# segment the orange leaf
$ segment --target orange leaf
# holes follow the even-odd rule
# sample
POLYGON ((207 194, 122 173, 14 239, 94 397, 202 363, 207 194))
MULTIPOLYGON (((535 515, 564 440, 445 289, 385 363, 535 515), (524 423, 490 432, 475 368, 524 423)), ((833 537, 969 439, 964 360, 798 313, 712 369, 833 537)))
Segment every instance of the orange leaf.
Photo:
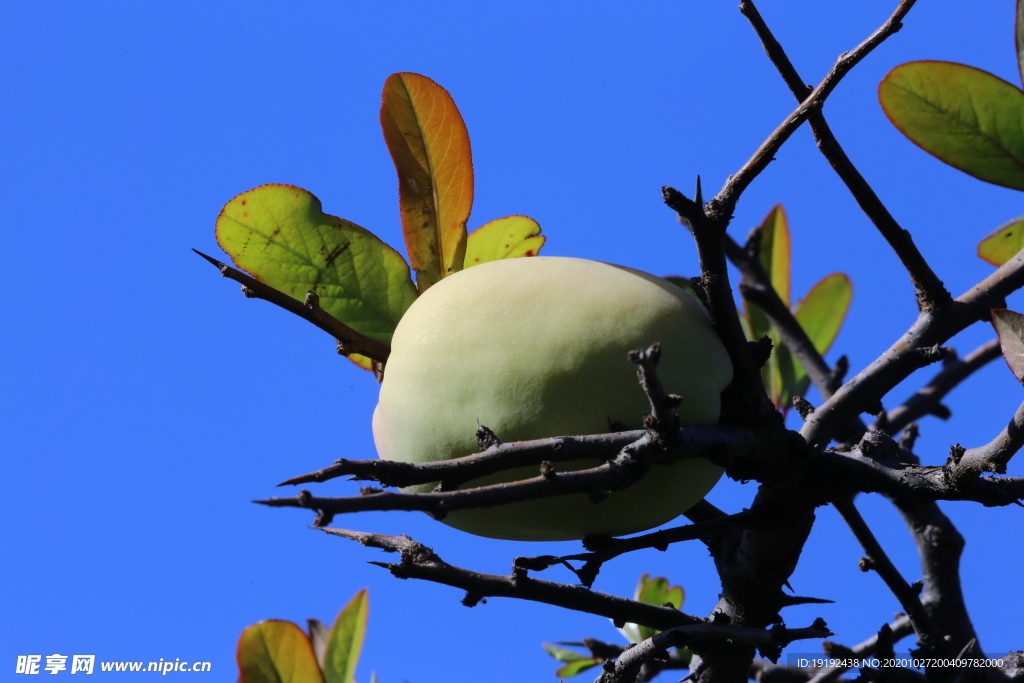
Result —
POLYGON ((466 228, 473 200, 473 176, 469 137, 461 116, 450 94, 431 79, 412 73, 396 73, 389 77, 384 85, 381 119, 384 136, 397 171, 403 231, 412 267, 417 273, 417 286, 421 293, 442 278, 463 268, 467 237, 466 228))

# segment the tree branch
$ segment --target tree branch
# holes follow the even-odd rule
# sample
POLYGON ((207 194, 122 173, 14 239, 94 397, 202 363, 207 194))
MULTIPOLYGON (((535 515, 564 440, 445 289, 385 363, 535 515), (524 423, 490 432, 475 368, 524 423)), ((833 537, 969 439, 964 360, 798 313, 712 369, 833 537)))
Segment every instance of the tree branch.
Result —
POLYGON ((663 654, 669 647, 683 647, 695 641, 714 639, 743 642, 773 654, 776 659, 782 648, 797 640, 823 638, 833 635, 823 620, 817 618, 811 627, 791 629, 778 625, 766 630, 732 625, 724 623, 707 623, 689 626, 682 626, 663 631, 640 643, 626 648, 616 660, 605 664, 604 673, 596 679, 595 683, 632 683, 636 680, 642 666, 652 659, 663 654))
POLYGON ((399 563, 371 563, 388 569, 395 577, 420 579, 464 589, 468 593, 463 603, 471 607, 488 597, 509 597, 544 603, 576 611, 607 617, 620 626, 626 623, 635 623, 661 630, 687 625, 701 624, 705 621, 672 608, 652 605, 590 590, 584 587, 558 583, 529 577, 525 569, 514 567, 511 575, 503 576, 478 573, 446 563, 431 549, 406 536, 392 536, 365 533, 325 527, 324 532, 387 551, 400 553, 401 558, 399 563))
POLYGON ((963 359, 947 359, 942 370, 925 386, 920 389, 903 404, 888 412, 883 419, 876 423, 875 427, 892 435, 896 434, 910 423, 928 414, 933 414, 945 420, 950 416, 949 410, 941 404, 941 400, 954 388, 972 374, 991 361, 1001 356, 1001 352, 998 339, 993 339, 973 351, 963 359))
MULTIPOLYGON (((892 216, 873 190, 856 168, 836 139, 820 109, 813 109, 808 116, 808 121, 821 152, 848 188, 861 208, 891 246, 910 275, 915 289, 920 310, 933 310, 948 306, 952 300, 949 293, 918 250, 909 232, 902 228, 892 216)), ((781 46, 771 32, 751 0, 742 0, 740 10, 748 19, 760 38, 767 54, 798 101, 804 101, 810 89, 801 78, 781 46)), ((879 42, 902 28, 901 22, 914 4, 916 0, 903 0, 880 31, 879 42)))
POLYGON ((193 248, 193 251, 218 268, 222 276, 241 283, 243 294, 248 298, 259 298, 274 304, 312 323, 335 338, 338 344, 338 352, 342 355, 360 354, 383 365, 390 354, 390 346, 372 339, 356 331, 320 308, 318 298, 312 291, 308 294, 305 302, 300 301, 248 275, 193 248))
MULTIPOLYGON (((737 173, 731 176, 719 192, 707 205, 708 216, 716 220, 727 220, 731 217, 741 194, 750 183, 770 162, 783 144, 811 113, 821 107, 828 96, 846 74, 878 45, 901 28, 900 21, 913 4, 915 0, 903 0, 889 20, 851 51, 840 55, 830 71, 817 87, 803 97, 799 106, 781 123, 737 173)), ((801 82, 801 88, 807 89, 801 82)))
POLYGON ((868 556, 868 567, 877 572, 897 599, 907 615, 922 646, 932 653, 939 653, 944 645, 941 634, 919 599, 918 594, 902 576, 893 564, 858 511, 852 499, 848 497, 836 500, 833 504, 849 527, 868 556))
MULTIPOLYGON (((359 480, 372 480, 389 487, 402 487, 439 482, 441 490, 449 490, 467 482, 502 471, 528 466, 540 466, 543 461, 555 463, 588 459, 612 459, 625 447, 641 441, 647 432, 643 429, 605 434, 578 436, 562 436, 526 441, 505 443, 497 442, 479 453, 443 461, 409 463, 376 459, 356 460, 340 459, 327 468, 286 480, 277 486, 321 482, 347 475, 359 480)), ((678 427, 669 448, 656 454, 657 462, 700 457, 723 463, 753 450, 758 438, 749 431, 736 426, 678 427)))
POLYGON ((809 417, 800 433, 813 445, 822 446, 827 444, 839 420, 855 415, 876 403, 896 385, 929 360, 938 359, 933 353, 950 338, 973 323, 988 318, 990 309, 1002 303, 1006 296, 1024 285, 1024 255, 1018 254, 984 280, 956 299, 949 308, 934 312, 924 311, 906 333, 888 350, 842 387, 809 417))

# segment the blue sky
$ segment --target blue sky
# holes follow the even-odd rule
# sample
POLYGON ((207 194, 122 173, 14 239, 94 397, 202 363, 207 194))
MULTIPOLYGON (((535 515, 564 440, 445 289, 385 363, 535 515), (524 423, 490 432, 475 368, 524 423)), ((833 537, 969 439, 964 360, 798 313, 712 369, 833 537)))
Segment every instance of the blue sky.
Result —
MULTIPOLYGON (((401 245, 395 176, 378 125, 380 90, 390 72, 413 71, 430 76, 451 91, 470 129, 477 189, 471 228, 503 215, 526 214, 538 220, 549 239, 543 253, 605 260, 661 274, 697 274, 692 242, 659 199, 662 184, 690 191, 698 173, 710 195, 795 105, 734 3, 674 2, 360 3, 90 3, 18 1, 0 7, 0 199, 4 208, 4 331, 0 338, 0 516, 8 557, 0 570, 0 667, 13 667, 16 654, 91 653, 104 660, 209 659, 219 680, 232 680, 234 644, 244 626, 264 618, 329 620, 355 591, 369 586, 372 615, 359 680, 376 670, 382 682, 553 680, 554 662, 540 650, 541 641, 618 637, 606 620, 501 599, 467 610, 455 588, 398 580, 365 563, 383 555, 309 529, 311 514, 253 506, 249 500, 276 494, 273 484, 343 457, 373 457, 369 426, 377 389, 371 377, 335 355, 331 338, 263 302, 248 301, 188 249, 218 254, 212 223, 226 200, 261 183, 291 183, 316 193, 328 211, 401 245)), ((874 89, 890 67, 914 59, 961 60, 1017 83, 1010 0, 971 4, 941 0, 913 9, 902 31, 865 60, 832 95, 824 112, 847 151, 956 295, 992 271, 973 254, 981 236, 1021 212, 1019 194, 971 179, 929 157, 899 135, 880 112, 874 89)), ((853 308, 830 360, 845 352, 858 370, 891 344, 915 318, 912 290, 899 264, 801 129, 741 199, 731 233, 740 239, 779 201, 787 208, 794 237, 794 296, 833 270, 848 273, 856 286, 853 308)), ((797 593, 836 599, 837 605, 794 608, 783 616, 798 627, 821 615, 847 645, 868 637, 899 607, 875 575, 856 571, 859 550, 832 510, 824 509, 792 582, 797 593)), ((1023 556, 1009 541, 1024 512, 946 504, 968 541, 964 562, 965 592, 984 647, 993 654, 1024 646, 1024 585, 1002 580, 1023 556)), ((896 2, 830 3, 796 0, 761 9, 805 79, 811 83, 886 18, 896 2)), ((932 464, 943 461, 949 444, 980 445, 996 434, 1021 400, 1021 389, 1001 363, 994 363, 949 398, 953 421, 925 420, 919 450, 932 464)), ((374 513, 337 520, 349 529, 410 534, 451 562, 503 574, 515 555, 577 552, 578 544, 515 544, 465 536, 418 514, 374 513)), ((719 591, 710 559, 698 543, 621 558, 602 573, 596 589, 629 595, 641 571, 664 575, 687 588, 687 612, 707 614, 719 591)), ((920 576, 909 536, 888 503, 864 496, 860 505, 907 578, 920 576)), ((755 487, 726 481, 708 498, 731 512, 750 504, 755 487)), ((993 335, 979 327, 953 341, 964 354, 993 335)), ((922 371, 893 393, 892 406, 932 375, 922 371)), ((353 484, 335 483, 317 489, 330 496, 355 490, 353 484)))

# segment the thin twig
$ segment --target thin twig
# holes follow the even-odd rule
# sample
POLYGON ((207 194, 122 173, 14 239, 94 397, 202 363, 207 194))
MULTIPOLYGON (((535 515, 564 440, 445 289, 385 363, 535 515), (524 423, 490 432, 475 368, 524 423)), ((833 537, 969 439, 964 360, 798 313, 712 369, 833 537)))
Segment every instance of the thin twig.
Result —
POLYGON ((662 444, 666 447, 670 444, 674 435, 678 433, 679 419, 671 410, 681 403, 681 397, 675 394, 666 394, 656 370, 661 354, 661 343, 655 343, 646 349, 630 351, 629 355, 630 361, 637 365, 637 371, 640 384, 650 403, 651 411, 647 426, 654 430, 662 444))
POLYGON ((607 617, 619 624, 634 623, 661 630, 686 625, 702 624, 704 620, 668 607, 663 607, 593 591, 583 587, 542 580, 528 576, 525 570, 506 576, 479 573, 445 563, 434 551, 406 536, 392 536, 365 533, 325 527, 324 532, 390 552, 400 552, 401 560, 397 563, 371 563, 388 569, 395 577, 421 579, 456 587, 468 591, 464 604, 471 606, 488 597, 509 597, 544 603, 576 611, 607 617))
POLYGON ((972 374, 1001 355, 998 339, 993 339, 979 347, 961 360, 954 359, 944 364, 943 369, 935 375, 929 383, 920 389, 904 403, 886 414, 884 421, 884 430, 890 434, 895 434, 912 422, 928 414, 933 414, 947 420, 951 413, 941 404, 942 399, 954 388, 972 374))
MULTIPOLYGON (((520 442, 498 443, 480 453, 442 461, 411 463, 376 459, 356 460, 340 459, 327 468, 286 480, 280 486, 320 482, 347 475, 359 480, 377 481, 385 487, 402 487, 439 482, 443 491, 500 471, 529 466, 538 466, 545 461, 555 463, 588 459, 596 462, 613 458, 626 446, 640 441, 646 434, 645 429, 597 435, 553 437, 520 442)), ((703 457, 721 463, 753 449, 757 441, 754 433, 741 428, 722 426, 678 427, 669 448, 656 454, 655 461, 664 462, 694 457, 703 457)))
POLYGON ((831 92, 848 72, 882 42, 900 28, 900 21, 913 4, 914 0, 903 0, 890 19, 854 49, 841 55, 819 85, 803 97, 800 104, 775 130, 739 171, 731 177, 707 206, 708 215, 718 220, 730 218, 741 194, 754 178, 770 163, 781 146, 813 111, 821 107, 831 92))
POLYGON ((870 566, 882 579, 899 602, 908 616, 922 646, 931 653, 938 655, 938 650, 943 644, 942 635, 921 602, 917 593, 902 576, 886 554, 854 504, 852 498, 841 498, 832 503, 843 518, 867 554, 870 561, 870 566))
MULTIPOLYGON (((854 197, 860 207, 889 243, 907 270, 914 285, 920 310, 933 310, 948 306, 952 301, 951 296, 919 251, 909 233, 899 225, 854 165, 836 139, 820 109, 809 111, 808 121, 820 150, 854 197)), ((775 38, 751 0, 742 0, 740 10, 748 19, 760 38, 767 54, 798 101, 803 101, 808 95, 809 88, 801 78, 781 46, 775 38)), ((880 29, 869 40, 877 37, 878 43, 902 28, 901 22, 914 4, 916 0, 904 0, 880 29)))
POLYGON ((343 355, 360 354, 384 365, 390 353, 390 346, 372 339, 358 332, 332 316, 320 307, 316 295, 308 296, 304 303, 252 277, 247 274, 197 250, 193 251, 218 268, 222 276, 240 283, 246 296, 250 298, 259 298, 274 304, 310 322, 329 334, 337 340, 339 353, 343 355))
POLYGON ((364 490, 362 496, 342 497, 316 497, 304 490, 297 496, 290 498, 272 498, 253 502, 273 507, 291 507, 317 510, 328 518, 336 514, 376 510, 424 511, 441 520, 449 512, 463 509, 487 507, 572 493, 589 493, 595 501, 600 501, 607 492, 625 489, 643 476, 651 463, 652 454, 661 450, 652 444, 650 435, 644 435, 641 439, 628 445, 613 459, 593 468, 557 473, 542 463, 540 475, 531 479, 458 490, 423 493, 397 493, 376 489, 364 490))
POLYGON ((586 563, 578 570, 573 570, 584 585, 590 587, 598 574, 603 564, 625 553, 648 548, 655 548, 662 551, 667 550, 668 546, 674 543, 698 539, 706 539, 731 533, 744 529, 752 523, 756 516, 748 510, 721 518, 673 528, 665 529, 635 537, 620 539, 603 538, 599 543, 592 540, 585 540, 585 545, 591 548, 591 552, 561 557, 560 561, 582 561, 586 563))

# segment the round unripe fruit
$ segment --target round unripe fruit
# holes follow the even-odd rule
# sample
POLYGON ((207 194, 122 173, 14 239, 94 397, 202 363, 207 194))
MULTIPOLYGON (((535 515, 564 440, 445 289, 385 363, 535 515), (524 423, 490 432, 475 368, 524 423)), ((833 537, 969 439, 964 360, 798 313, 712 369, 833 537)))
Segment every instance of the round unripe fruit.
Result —
MULTIPOLYGON (((651 409, 626 354, 660 341, 662 350, 658 373, 666 391, 683 396, 677 413, 685 426, 713 425, 719 418, 721 392, 732 379, 732 365, 702 306, 683 290, 660 278, 625 267, 574 258, 532 257, 487 262, 447 277, 426 291, 404 314, 395 332, 373 423, 374 438, 380 458, 409 462, 445 460, 478 452, 475 434, 478 425, 486 425, 504 442, 564 435, 596 434, 641 427, 643 415, 651 409)), ((639 482, 595 504, 583 493, 449 513, 442 522, 475 535, 514 540, 575 540, 590 535, 620 536, 652 528, 672 520, 701 499, 717 482, 723 470, 704 459, 688 459, 673 463, 656 463, 639 482)), ((537 467, 493 475, 467 484, 462 488, 537 476, 537 467)), ((568 471, 601 464, 598 460, 556 464, 556 471, 568 471)), ((408 490, 429 491, 433 487, 426 485, 408 490)))

